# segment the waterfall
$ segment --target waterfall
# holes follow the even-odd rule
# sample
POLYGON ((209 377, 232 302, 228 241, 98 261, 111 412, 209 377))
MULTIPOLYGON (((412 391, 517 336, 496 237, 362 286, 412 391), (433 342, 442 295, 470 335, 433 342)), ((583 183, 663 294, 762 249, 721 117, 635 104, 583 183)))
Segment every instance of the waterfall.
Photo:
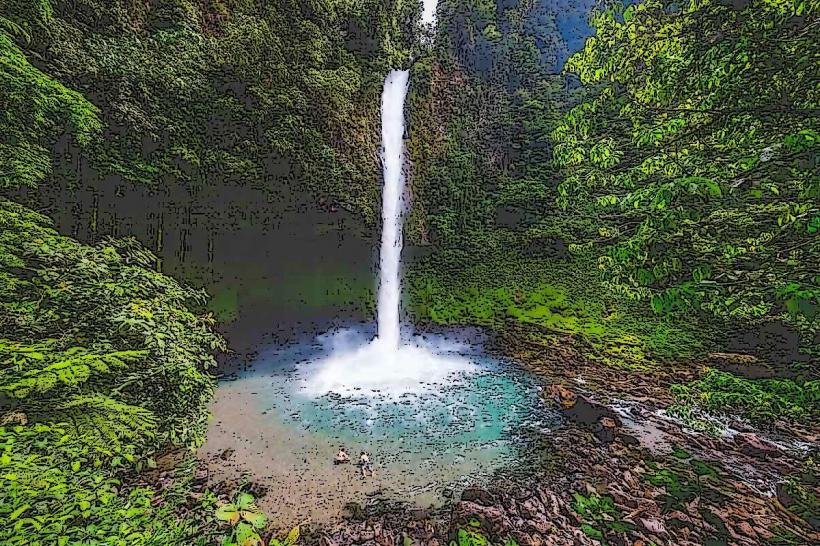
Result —
POLYGON ((429 26, 434 25, 435 21, 435 17, 437 8, 438 0, 423 0, 422 18, 421 19, 423 24, 429 26))
POLYGON ((401 289, 400 280, 400 262, 402 246, 403 199, 405 182, 404 165, 405 160, 404 147, 404 106, 409 80, 409 70, 394 70, 389 73, 385 80, 381 103, 383 184, 382 207, 382 226, 377 314, 378 320, 378 340, 385 348, 397 350, 400 342, 400 326, 399 322, 401 289))
MULTIPOLYGON (((455 378, 476 372, 479 365, 459 354, 466 346, 443 337, 433 338, 418 336, 402 341, 400 331, 401 282, 400 273, 405 184, 404 109, 409 79, 409 70, 393 70, 386 77, 381 101, 382 141, 381 155, 383 170, 382 212, 382 229, 380 246, 376 337, 365 344, 357 332, 350 330, 335 331, 321 344, 330 348, 329 354, 317 361, 306 362, 297 367, 305 394, 316 397, 331 393, 345 397, 367 397, 396 400, 406 395, 424 393, 452 383, 455 378)), ((425 24, 434 25, 434 2, 425 1, 425 24)))

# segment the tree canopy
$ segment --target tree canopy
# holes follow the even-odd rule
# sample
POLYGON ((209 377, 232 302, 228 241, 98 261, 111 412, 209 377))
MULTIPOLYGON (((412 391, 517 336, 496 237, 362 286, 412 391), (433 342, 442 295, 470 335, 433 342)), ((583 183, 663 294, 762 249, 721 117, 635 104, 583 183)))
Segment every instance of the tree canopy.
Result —
POLYGON ((553 132, 555 162, 565 170, 559 190, 559 203, 568 211, 590 218, 598 229, 592 238, 575 240, 579 248, 589 244, 604 251, 598 263, 612 287, 648 301, 657 312, 702 309, 723 317, 750 320, 783 317, 811 330, 817 330, 820 262, 820 166, 818 162, 820 109, 818 82, 819 37, 816 3, 784 1, 730 3, 702 0, 685 3, 652 1, 610 7, 594 17, 595 35, 568 62, 565 70, 577 74, 589 92, 553 132))

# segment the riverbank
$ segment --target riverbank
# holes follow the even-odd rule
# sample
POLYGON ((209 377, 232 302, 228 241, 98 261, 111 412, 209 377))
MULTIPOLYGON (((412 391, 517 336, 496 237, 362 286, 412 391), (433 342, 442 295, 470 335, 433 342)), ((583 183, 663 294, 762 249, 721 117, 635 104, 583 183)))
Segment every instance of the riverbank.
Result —
POLYGON ((607 367, 585 358, 572 339, 535 343, 530 331, 510 329, 499 334, 495 347, 515 357, 523 366, 554 384, 545 402, 559 406, 568 420, 567 429, 551 439, 565 458, 566 480, 557 489, 555 481, 547 487, 569 506, 571 526, 578 526, 590 538, 604 539, 610 544, 654 544, 801 544, 819 540, 816 498, 818 492, 813 458, 817 451, 817 431, 795 425, 790 435, 778 426, 766 432, 740 419, 731 420, 732 427, 720 436, 692 431, 666 412, 674 402, 673 385, 693 381, 707 365, 716 361, 671 363, 640 370, 607 367))
MULTIPOLYGON (((665 412, 674 401, 670 386, 695 380, 702 366, 688 362, 628 371, 588 359, 571 338, 542 338, 542 344, 533 340, 533 330, 510 327, 494 336, 491 346, 543 380, 542 403, 562 415, 562 425, 547 433, 527 434, 527 449, 521 460, 485 483, 451 490, 451 500, 431 506, 423 499, 385 498, 374 481, 369 494, 358 494, 362 482, 341 483, 341 473, 334 473, 340 494, 326 500, 343 508, 340 516, 302 524, 302 540, 308 544, 410 544, 443 545, 463 534, 478 534, 500 545, 510 538, 520 545, 613 544, 631 545, 762 544, 806 544, 820 539, 810 496, 817 493, 811 457, 817 448, 809 429, 791 436, 746 425, 720 437, 688 430, 665 412)), ((262 487, 260 504, 268 510, 279 532, 291 524, 287 514, 301 502, 313 481, 300 476, 292 486, 262 487)), ((242 480, 223 475, 238 455, 225 446, 212 454, 207 464, 215 489, 228 498, 242 480)), ((269 446, 274 459, 284 462, 294 440, 283 435, 284 450, 269 446)), ((246 478, 255 483, 264 473, 253 471, 246 478)), ((253 438, 255 429, 242 433, 253 438)))

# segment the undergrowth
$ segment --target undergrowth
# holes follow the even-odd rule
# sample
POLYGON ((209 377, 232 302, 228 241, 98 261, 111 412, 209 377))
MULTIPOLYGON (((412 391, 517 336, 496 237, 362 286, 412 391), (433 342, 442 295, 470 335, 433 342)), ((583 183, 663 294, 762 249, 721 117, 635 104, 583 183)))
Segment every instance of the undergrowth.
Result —
MULTIPOLYGON (((502 543, 495 543, 490 541, 480 530, 481 525, 478 520, 471 520, 466 527, 458 529, 455 540, 450 541, 450 546, 518 546, 517 542, 513 539, 509 538, 502 543)), ((414 542, 409 538, 405 540, 405 546, 411 546, 414 542)))
POLYGON ((201 444, 207 424, 207 408, 215 383, 210 371, 215 365, 214 353, 224 347, 224 342, 214 331, 214 320, 193 310, 203 304, 207 296, 153 270, 156 258, 133 240, 107 240, 91 247, 57 233, 45 217, 14 203, 0 200, 0 415, 0 522, 0 544, 34 546, 78 544, 124 546, 204 543, 202 518, 179 515, 187 500, 181 478, 175 479, 175 487, 160 491, 140 480, 139 473, 151 468, 158 453, 170 446, 191 447, 201 444))
POLYGON ((611 496, 592 493, 587 496, 575 491, 573 498, 572 508, 584 521, 579 528, 583 533, 593 539, 600 541, 603 545, 607 544, 605 536, 612 533, 616 534, 623 533, 634 529, 635 525, 623 520, 623 514, 615 505, 614 500, 611 496))
POLYGON ((674 385, 671 389, 677 401, 669 410, 671 414, 682 419, 685 423, 698 430, 713 431, 708 424, 708 414, 716 415, 737 414, 759 426, 770 427, 780 419, 808 425, 820 421, 820 380, 799 380, 783 378, 749 379, 715 369, 709 369, 701 379, 685 385, 674 385))
POLYGON ((414 264, 408 274, 410 313, 415 321, 448 326, 478 325, 497 330, 512 322, 525 326, 533 325, 562 337, 568 335, 585 342, 587 357, 607 365, 634 368, 649 367, 659 360, 690 357, 702 350, 709 333, 708 329, 695 330, 682 321, 675 321, 653 314, 640 303, 607 291, 600 283, 593 264, 580 259, 573 262, 520 256, 511 253, 464 265, 441 258, 433 257, 414 264))

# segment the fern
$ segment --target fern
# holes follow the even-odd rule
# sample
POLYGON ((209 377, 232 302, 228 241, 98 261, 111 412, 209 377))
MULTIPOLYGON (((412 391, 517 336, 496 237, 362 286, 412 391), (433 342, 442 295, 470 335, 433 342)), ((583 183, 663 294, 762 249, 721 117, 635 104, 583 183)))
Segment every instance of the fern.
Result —
POLYGON ((130 363, 138 361, 146 357, 148 352, 136 350, 95 353, 81 347, 74 347, 64 351, 54 351, 52 346, 48 344, 26 345, 5 340, 0 341, 0 391, 13 398, 20 400, 25 399, 34 394, 43 394, 59 387, 77 387, 102 374, 110 374, 113 370, 126 367, 130 363))
POLYGON ((152 412, 142 407, 125 403, 101 394, 74 396, 56 406, 58 413, 54 416, 65 421, 65 425, 69 428, 90 447, 105 453, 112 453, 112 448, 121 446, 124 442, 151 439, 155 437, 158 420, 152 412))
POLYGON ((155 438, 158 420, 152 411, 97 392, 83 392, 116 382, 112 372, 129 368, 129 364, 141 361, 149 355, 145 350, 97 352, 81 347, 73 347, 66 350, 55 350, 56 342, 51 340, 31 345, 0 339, 0 392, 14 402, 13 411, 4 416, 3 421, 20 422, 18 415, 23 415, 26 422, 30 416, 35 423, 61 423, 92 449, 105 453, 111 453, 125 442, 143 442, 155 438))

